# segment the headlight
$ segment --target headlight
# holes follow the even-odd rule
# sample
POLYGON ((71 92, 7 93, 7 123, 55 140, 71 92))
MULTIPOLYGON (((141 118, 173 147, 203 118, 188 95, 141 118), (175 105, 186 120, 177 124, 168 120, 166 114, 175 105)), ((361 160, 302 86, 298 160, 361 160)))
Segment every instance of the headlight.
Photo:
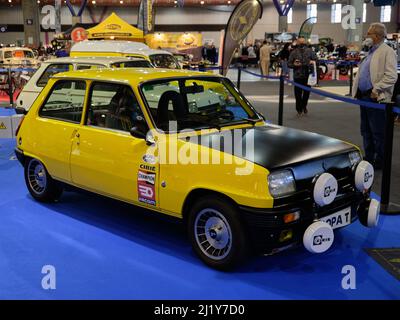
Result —
POLYGON ((362 159, 360 153, 358 151, 354 151, 350 153, 349 154, 349 159, 352 167, 353 166, 355 166, 353 165, 360 163, 362 159))
POLYGON ((295 182, 292 172, 289 170, 282 170, 284 171, 279 171, 272 173, 268 176, 268 182, 270 194, 275 198, 281 197, 292 193, 296 191, 295 182))

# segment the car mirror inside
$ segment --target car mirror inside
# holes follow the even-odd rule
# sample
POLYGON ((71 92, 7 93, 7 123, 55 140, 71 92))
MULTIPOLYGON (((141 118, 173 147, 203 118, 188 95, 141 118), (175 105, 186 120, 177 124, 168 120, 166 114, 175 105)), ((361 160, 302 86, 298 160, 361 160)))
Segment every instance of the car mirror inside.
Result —
POLYGON ((25 115, 27 114, 27 110, 24 108, 20 107, 16 107, 15 110, 16 114, 21 114, 25 115))
POLYGON ((200 85, 198 85, 195 83, 191 86, 185 86, 183 89, 183 93, 190 94, 192 94, 204 92, 204 86, 200 85))

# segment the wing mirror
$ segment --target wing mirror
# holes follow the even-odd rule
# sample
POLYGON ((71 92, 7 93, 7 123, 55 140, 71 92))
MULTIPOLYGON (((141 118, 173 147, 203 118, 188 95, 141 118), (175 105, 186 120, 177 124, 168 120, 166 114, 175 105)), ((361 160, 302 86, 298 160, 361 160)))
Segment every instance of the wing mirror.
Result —
POLYGON ((155 138, 153 136, 149 130, 146 134, 146 130, 137 126, 135 126, 131 128, 130 133, 133 137, 140 139, 144 139, 145 140, 147 145, 154 145, 156 142, 155 138))
POLYGON ((140 128, 136 126, 135 126, 131 128, 130 133, 133 137, 141 139, 146 139, 146 133, 140 128))

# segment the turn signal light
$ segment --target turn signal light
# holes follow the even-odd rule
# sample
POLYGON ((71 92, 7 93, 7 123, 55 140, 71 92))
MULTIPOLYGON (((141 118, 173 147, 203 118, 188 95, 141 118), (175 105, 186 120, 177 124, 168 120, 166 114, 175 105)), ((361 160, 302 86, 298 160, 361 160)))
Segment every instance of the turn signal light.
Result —
POLYGON ((293 235, 293 233, 291 229, 287 229, 289 230, 285 230, 281 231, 279 238, 279 242, 282 242, 292 239, 293 235))
POLYGON ((300 212, 298 211, 295 212, 286 214, 283 217, 284 223, 288 223, 298 220, 300 217, 300 212))

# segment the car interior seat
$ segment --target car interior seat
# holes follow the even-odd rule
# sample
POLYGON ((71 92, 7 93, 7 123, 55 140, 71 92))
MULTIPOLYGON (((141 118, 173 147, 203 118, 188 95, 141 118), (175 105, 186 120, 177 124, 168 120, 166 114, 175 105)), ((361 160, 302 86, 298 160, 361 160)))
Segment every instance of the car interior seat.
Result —
POLYGON ((165 91, 161 96, 158 104, 157 113, 157 119, 156 123, 159 128, 166 131, 168 128, 168 124, 169 120, 177 120, 178 122, 186 116, 187 112, 182 96, 178 92, 174 91, 165 91), (175 117, 175 119, 170 119, 169 103, 172 103, 173 110, 173 114, 175 117))

